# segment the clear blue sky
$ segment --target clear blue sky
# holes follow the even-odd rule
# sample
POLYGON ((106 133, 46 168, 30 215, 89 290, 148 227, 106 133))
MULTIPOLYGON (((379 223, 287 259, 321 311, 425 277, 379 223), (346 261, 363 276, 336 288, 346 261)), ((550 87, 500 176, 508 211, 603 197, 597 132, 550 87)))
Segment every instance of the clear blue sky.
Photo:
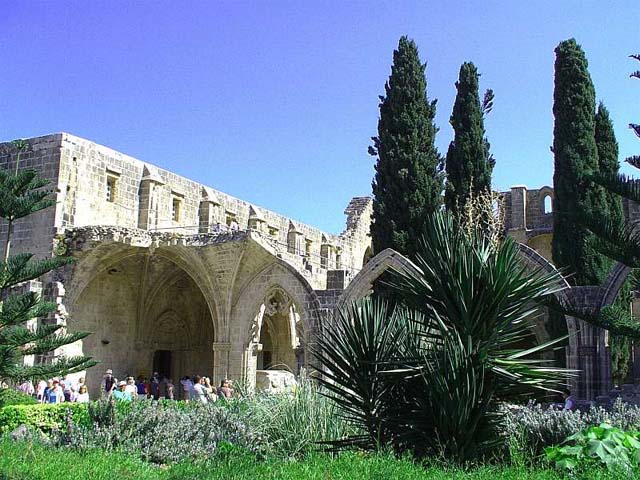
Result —
POLYGON ((340 232, 344 226, 342 211, 352 196, 369 195, 374 161, 366 152, 372 135, 376 134, 378 103, 400 35, 413 37, 427 66, 428 96, 438 99, 438 148, 444 153, 453 133, 448 122, 455 94, 454 84, 461 62, 472 60, 482 73, 481 88, 493 88, 497 100, 485 126, 496 160, 493 186, 502 190, 519 183, 534 188, 552 182, 552 103, 554 48, 560 41, 574 36, 586 51, 598 96, 610 109, 623 156, 640 153, 640 145, 626 124, 640 121, 640 82, 629 79, 628 74, 640 66, 626 56, 640 52, 640 4, 639 0, 421 1, 362 2, 292 1, 60 1, 0 0, 0 140, 65 131, 87 138, 331 232, 340 232))

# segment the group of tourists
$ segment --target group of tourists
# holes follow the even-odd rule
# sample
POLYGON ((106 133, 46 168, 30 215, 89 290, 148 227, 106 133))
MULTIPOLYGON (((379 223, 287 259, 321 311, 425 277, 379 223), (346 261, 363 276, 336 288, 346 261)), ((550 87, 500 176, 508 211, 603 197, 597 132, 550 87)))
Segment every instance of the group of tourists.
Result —
MULTIPOLYGON (((101 395, 123 401, 154 399, 196 401, 206 403, 220 399, 230 399, 234 394, 231 381, 227 379, 223 380, 217 388, 213 386, 209 377, 197 375, 193 377, 186 376, 181 379, 178 390, 172 380, 156 372, 149 378, 140 376, 136 379, 132 376, 126 376, 124 380, 119 380, 115 378, 111 369, 106 369, 101 385, 101 395)), ((35 385, 31 380, 27 380, 18 386, 18 390, 27 395, 34 397, 41 403, 58 403, 67 402, 88 403, 90 399, 88 391, 84 378, 80 378, 76 381, 66 376, 62 378, 52 378, 48 380, 41 380, 35 385)))
POLYGON ((218 388, 213 386, 209 377, 196 375, 192 378, 188 376, 183 377, 180 382, 182 387, 183 399, 187 401, 191 400, 198 401, 205 404, 211 401, 215 401, 219 399, 231 399, 234 393, 232 386, 231 381, 227 379, 222 380, 218 388))
POLYGON ((35 386, 31 380, 26 380, 18 386, 18 390, 27 395, 34 397, 41 403, 53 403, 51 404, 66 402, 87 403, 90 401, 88 390, 83 378, 79 378, 77 382, 65 376, 61 379, 56 377, 48 380, 40 380, 35 386))
POLYGON ((150 378, 139 376, 136 381, 131 375, 124 380, 118 381, 113 375, 112 369, 107 369, 104 375, 101 388, 104 395, 108 397, 113 396, 116 400, 126 401, 151 399, 156 400, 176 400, 181 399, 187 401, 193 400, 205 403, 221 398, 230 399, 234 392, 230 380, 226 379, 221 382, 220 387, 214 388, 209 377, 197 375, 193 377, 185 376, 180 381, 181 391, 177 391, 172 379, 154 372, 150 378))

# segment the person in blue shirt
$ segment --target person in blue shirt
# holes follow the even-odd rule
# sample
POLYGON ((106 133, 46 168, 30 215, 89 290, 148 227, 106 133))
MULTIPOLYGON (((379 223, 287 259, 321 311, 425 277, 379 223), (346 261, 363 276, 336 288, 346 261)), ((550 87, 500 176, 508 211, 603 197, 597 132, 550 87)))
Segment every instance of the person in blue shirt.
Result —
POLYGON ((116 400, 121 401, 128 401, 126 402, 132 401, 131 394, 126 390, 127 382, 121 380, 118 384, 117 389, 113 391, 112 395, 116 400))

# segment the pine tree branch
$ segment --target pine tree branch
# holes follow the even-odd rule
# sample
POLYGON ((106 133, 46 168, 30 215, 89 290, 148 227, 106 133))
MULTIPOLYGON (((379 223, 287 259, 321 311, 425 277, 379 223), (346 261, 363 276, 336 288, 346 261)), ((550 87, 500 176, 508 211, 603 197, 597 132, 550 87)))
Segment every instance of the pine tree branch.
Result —
POLYGON ((42 260, 36 260, 33 254, 27 253, 21 253, 8 258, 6 262, 0 262, 0 289, 5 289, 17 285, 26 281, 36 279, 48 272, 73 262, 73 257, 55 257, 42 260))
POLYGON ((608 190, 634 202, 640 202, 640 180, 634 178, 623 174, 608 174, 596 173, 588 176, 589 179, 608 190))
POLYGON ((39 295, 35 292, 25 292, 27 293, 7 297, 3 303, 0 312, 0 331, 7 326, 19 325, 25 322, 25 319, 30 319, 44 317, 57 310, 57 304, 53 302, 47 302, 41 301, 39 295))

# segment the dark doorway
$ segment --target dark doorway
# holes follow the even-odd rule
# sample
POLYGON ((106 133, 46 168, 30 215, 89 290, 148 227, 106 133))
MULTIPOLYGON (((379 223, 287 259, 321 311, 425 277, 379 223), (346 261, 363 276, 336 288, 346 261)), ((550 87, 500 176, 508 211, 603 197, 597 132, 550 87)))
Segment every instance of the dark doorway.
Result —
POLYGON ((171 351, 165 350, 158 350, 154 352, 153 365, 153 372, 158 372, 161 377, 171 378, 171 351))

